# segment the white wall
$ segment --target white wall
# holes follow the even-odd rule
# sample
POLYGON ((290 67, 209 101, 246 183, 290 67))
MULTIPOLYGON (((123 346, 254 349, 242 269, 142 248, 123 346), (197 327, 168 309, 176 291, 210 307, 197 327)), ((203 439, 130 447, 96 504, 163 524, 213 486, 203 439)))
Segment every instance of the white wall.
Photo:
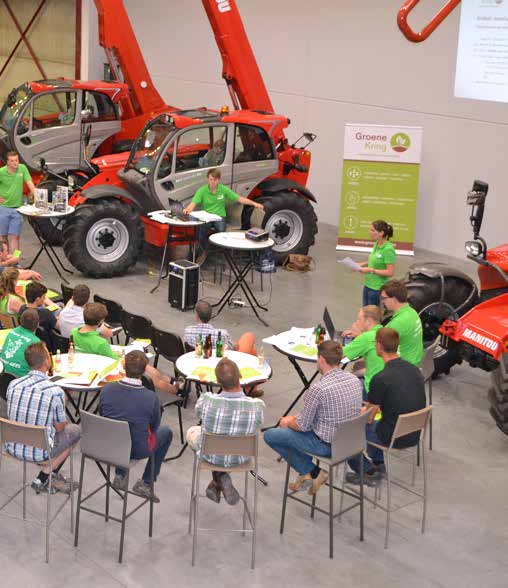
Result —
MULTIPOLYGON (((402 0, 322 0, 312 3, 302 0, 236 0, 276 111, 293 120, 287 134, 292 141, 304 131, 313 131, 319 136, 312 147, 313 161, 309 187, 318 199, 317 211, 320 221, 334 224, 338 218, 344 123, 349 122, 424 126, 424 143, 416 237, 416 246, 463 257, 463 243, 470 235, 465 195, 475 177, 490 182, 490 191, 483 233, 491 245, 506 241, 506 217, 505 190, 507 171, 503 149, 508 143, 508 108, 506 104, 456 99, 453 95, 459 16, 458 8, 425 43, 412 44, 403 37, 396 26, 396 16, 402 0)), ((216 108, 229 101, 221 75, 222 66, 211 30, 200 0, 181 2, 124 0, 154 82, 169 104, 185 107, 203 105, 216 108)), ((410 19, 417 31, 442 4, 442 0, 428 0, 416 9, 410 19)), ((91 62, 97 58, 97 49, 93 46, 91 62)))

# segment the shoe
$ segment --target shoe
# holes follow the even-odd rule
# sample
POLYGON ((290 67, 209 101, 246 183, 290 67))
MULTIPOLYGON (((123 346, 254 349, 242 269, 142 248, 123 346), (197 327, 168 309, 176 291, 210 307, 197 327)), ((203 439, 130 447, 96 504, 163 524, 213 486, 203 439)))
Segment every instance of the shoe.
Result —
MULTIPOLYGON (((378 486, 383 477, 381 473, 374 470, 372 473, 364 473, 364 484, 370 487, 378 486)), ((360 485, 360 475, 355 472, 347 472, 345 480, 347 484, 360 485)))
POLYGON ((187 382, 186 378, 184 376, 180 376, 174 380, 174 384, 177 389, 178 392, 182 392, 185 389, 187 382))
POLYGON ((152 499, 154 503, 159 503, 160 499, 154 493, 151 497, 151 490, 150 485, 148 485, 141 479, 134 484, 132 491, 133 493, 143 498, 152 499))
POLYGON ((112 483, 112 487, 116 490, 121 491, 127 491, 128 489, 127 477, 126 476, 122 476, 117 474, 117 476, 116 474, 112 483))
POLYGON ((263 396, 265 391, 258 387, 250 389, 247 395, 248 396, 252 398, 259 398, 263 396))
POLYGON ((239 494, 232 482, 230 475, 227 473, 222 473, 219 478, 220 480, 220 485, 226 501, 228 505, 235 505, 239 502, 240 498, 239 494))
POLYGON ((214 502, 219 503, 220 503, 221 493, 221 486, 213 480, 209 483, 209 484, 206 489, 206 494, 207 498, 208 498, 214 502))
MULTIPOLYGON (((66 494, 70 494, 79 488, 79 483, 76 481, 71 482, 62 475, 60 474, 53 474, 52 479, 52 487, 58 491, 66 494)), ((48 480, 48 487, 49 485, 49 478, 48 480)))
POLYGON ((312 486, 312 478, 310 474, 306 474, 302 475, 299 475, 295 481, 288 484, 289 489, 295 492, 307 490, 312 486))
MULTIPOLYGON (((49 478, 44 484, 38 477, 31 482, 31 488, 35 490, 36 494, 45 493, 49 493, 49 478)), ((59 491, 52 484, 52 489, 51 494, 55 494, 59 491)))
POLYGON ((320 470, 318 476, 312 480, 312 484, 308 491, 308 495, 314 495, 318 492, 322 485, 326 483, 328 479, 328 473, 324 470, 320 470))
POLYGON ((202 265, 203 265, 207 258, 207 252, 205 251, 196 256, 195 263, 201 266, 202 265))

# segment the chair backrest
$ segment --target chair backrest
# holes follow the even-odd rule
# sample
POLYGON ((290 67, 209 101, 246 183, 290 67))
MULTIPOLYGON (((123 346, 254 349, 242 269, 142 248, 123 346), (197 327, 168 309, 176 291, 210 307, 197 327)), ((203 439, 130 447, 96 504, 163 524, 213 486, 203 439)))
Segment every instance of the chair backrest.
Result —
POLYGON ((127 421, 123 421, 111 419, 92 414, 86 411, 80 411, 81 423, 81 450, 82 454, 102 462, 121 467, 128 468, 129 466, 131 450, 131 439, 129 425, 127 421))
POLYGON ((61 334, 54 330, 51 331, 51 336, 55 350, 60 350, 61 353, 64 354, 68 352, 70 343, 70 339, 62 336, 61 334))
POLYGON ((332 440, 331 455, 333 462, 341 462, 362 452, 366 446, 366 442, 365 427, 373 409, 369 409, 351 420, 343 422, 336 431, 332 440))
POLYGON ((43 327, 44 326, 39 325, 35 332, 35 334, 41 341, 45 343, 50 353, 55 353, 56 349, 50 332, 43 327))
POLYGON ((248 457, 257 457, 258 449, 258 434, 256 433, 249 435, 240 436, 234 435, 220 435, 203 432, 200 455, 232 455, 248 457))
POLYGON ((184 351, 186 352, 190 352, 195 351, 195 347, 191 345, 185 341, 184 342, 184 351))
POLYGON ((173 333, 161 330, 155 327, 152 327, 151 341, 155 352, 161 355, 171 362, 175 363, 178 358, 185 353, 185 346, 180 336, 173 333))
POLYGON ((61 289, 62 297, 64 305, 71 299, 73 295, 74 289, 66 285, 62 282, 61 283, 61 289))
POLYGON ((423 409, 409 413, 399 415, 392 435, 392 439, 391 443, 393 444, 395 440, 408 434, 419 431, 424 431, 427 427, 432 409, 432 404, 423 409))
POLYGON ((8 400, 6 395, 8 386, 11 381, 19 377, 15 375, 7 372, 2 372, 0 375, 0 397, 4 399, 4 400, 8 400))
POLYGON ((426 348, 423 357, 419 366, 423 377, 426 383, 433 375, 435 369, 434 362, 434 352, 436 348, 439 343, 440 337, 438 337, 430 346, 426 348))
POLYGON ((107 307, 108 313, 107 320, 108 324, 120 324, 122 321, 122 317, 123 309, 122 305, 112 300, 107 299, 100 296, 96 294, 94 297, 94 302, 103 304, 107 307))
POLYGON ((0 418, 0 432, 1 444, 6 443, 18 443, 49 451, 49 443, 47 434, 47 430, 45 426, 37 426, 20 423, 6 419, 0 418))
POLYGON ((152 321, 143 316, 130 313, 127 311, 123 310, 121 314, 121 324, 124 331, 129 338, 140 339, 151 339, 152 335, 152 321))

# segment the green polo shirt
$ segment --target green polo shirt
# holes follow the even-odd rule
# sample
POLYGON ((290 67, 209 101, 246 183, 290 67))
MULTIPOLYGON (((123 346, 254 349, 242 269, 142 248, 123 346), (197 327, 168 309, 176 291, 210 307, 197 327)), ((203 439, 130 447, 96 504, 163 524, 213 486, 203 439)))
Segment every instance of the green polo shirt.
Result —
POLYGON ((217 187, 217 191, 213 194, 210 190, 208 184, 206 184, 198 189, 193 197, 192 202, 197 205, 200 205, 203 210, 209 213, 216 214, 224 218, 226 217, 226 200, 233 202, 237 202, 240 196, 223 184, 219 183, 217 187))
POLYGON ((27 347, 33 343, 37 343, 41 340, 31 331, 19 325, 8 334, 2 348, 0 358, 4 366, 4 371, 15 375, 21 377, 27 374, 30 370, 25 359, 24 353, 27 347))
POLYGON ((113 350, 107 340, 102 337, 98 331, 91 331, 83 333, 79 332, 81 327, 76 327, 71 330, 70 336, 74 344, 76 352, 86 353, 99 355, 109 357, 113 359, 118 359, 119 356, 113 350))
POLYGON ((31 177, 27 167, 23 164, 20 163, 16 173, 12 174, 9 172, 7 166, 0 167, 0 197, 4 199, 4 201, 1 206, 12 208, 17 208, 21 206, 23 202, 23 183, 31 181, 31 177))
POLYGON ((374 375, 375 375, 384 369, 384 362, 377 354, 375 346, 375 339, 376 333, 383 325, 376 325, 370 330, 360 334, 352 341, 343 348, 343 354, 350 360, 361 357, 365 360, 365 370, 364 382, 367 393, 369 392, 370 382, 374 375))
POLYGON ((400 337, 399 352, 400 357, 416 366, 419 365, 423 356, 423 334, 421 320, 417 313, 413 308, 406 304, 395 313, 390 321, 386 326, 397 331, 400 337))
MULTIPOLYGON (((390 241, 387 241, 379 246, 376 243, 368 258, 368 262, 367 267, 380 270, 386 270, 387 266, 395 263, 396 254, 394 246, 390 241)), ((384 283, 388 280, 388 276, 381 276, 374 274, 365 274, 365 286, 373 290, 380 290, 384 283)))

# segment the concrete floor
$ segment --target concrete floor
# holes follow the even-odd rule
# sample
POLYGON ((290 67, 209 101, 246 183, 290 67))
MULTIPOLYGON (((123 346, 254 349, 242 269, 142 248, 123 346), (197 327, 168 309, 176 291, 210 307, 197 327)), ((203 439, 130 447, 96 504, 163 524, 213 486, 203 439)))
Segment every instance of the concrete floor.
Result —
MULTIPOLYGON (((68 512, 61 513, 52 528, 50 565, 44 563, 43 531, 31 524, 0 517, 0 564, 2 584, 12 586, 142 586, 251 587, 273 584, 297 587, 340 585, 406 587, 504 587, 508 584, 506 483, 508 467, 508 437, 501 435, 488 414, 487 394, 489 375, 465 366, 456 366, 450 375, 434 381, 434 449, 430 455, 430 494, 426 535, 420 534, 420 506, 412 506, 393 515, 390 549, 383 550, 384 513, 366 505, 365 543, 359 543, 357 509, 346 514, 335 530, 335 560, 328 559, 327 519, 320 514, 312 521, 303 507, 293 502, 288 505, 285 534, 279 534, 284 466, 276 461, 274 453, 261 441, 259 469, 270 485, 259 488, 259 526, 256 570, 249 570, 249 538, 236 534, 202 533, 196 567, 190 565, 191 538, 187 533, 188 502, 191 479, 192 455, 188 450, 183 457, 164 466, 156 489, 162 503, 156 505, 154 538, 148 539, 147 509, 140 510, 128 522, 123 565, 117 563, 119 528, 115 523, 106 524, 92 514, 82 513, 79 549, 75 549, 68 525, 68 512)), ((357 276, 336 264, 335 227, 321 224, 316 246, 311 251, 317 262, 316 271, 303 275, 279 271, 274 276, 268 316, 270 327, 263 327, 247 308, 226 309, 214 324, 227 328, 234 336, 251 329, 259 339, 293 326, 311 326, 320 321, 325 303, 338 326, 350 326, 361 301, 361 283, 357 276)), ((117 300, 128 310, 149 316, 156 326, 179 333, 194 320, 191 312, 183 313, 168 306, 166 282, 153 296, 148 293, 155 281, 152 264, 139 263, 129 275, 111 280, 89 280, 92 291, 117 300)), ((266 421, 275 422, 301 385, 287 359, 269 347, 264 351, 273 368, 273 378, 265 385, 266 421)), ((224 504, 216 505, 204 499, 200 510, 203 526, 224 528, 241 522, 240 511, 224 504)), ((1 465, 0 494, 5 494, 18 480, 22 469, 9 458, 1 465)), ((401 277, 410 263, 423 260, 441 260, 445 257, 419 250, 415 258, 398 257, 397 274, 401 277)), ((37 267, 48 285, 57 287, 59 280, 43 257, 37 267)), ((39 516, 44 512, 45 498, 29 492, 29 514, 39 516)), ((22 241, 25 258, 29 260, 36 246, 29 227, 25 227, 22 241)), ((205 282, 203 296, 218 299, 221 288, 205 282)), ((86 487, 91 488, 100 478, 90 465, 86 477, 86 487)), ((177 432, 176 411, 169 411, 162 418, 177 432)), ((184 413, 185 427, 195 424, 192 404, 184 413)), ((476 268, 460 259, 452 263, 473 274, 476 268)), ((268 301, 270 290, 266 283, 260 298, 268 301)), ((171 455, 180 448, 175 438, 171 455)), ((82 279, 76 274, 71 282, 78 283, 82 279)))

